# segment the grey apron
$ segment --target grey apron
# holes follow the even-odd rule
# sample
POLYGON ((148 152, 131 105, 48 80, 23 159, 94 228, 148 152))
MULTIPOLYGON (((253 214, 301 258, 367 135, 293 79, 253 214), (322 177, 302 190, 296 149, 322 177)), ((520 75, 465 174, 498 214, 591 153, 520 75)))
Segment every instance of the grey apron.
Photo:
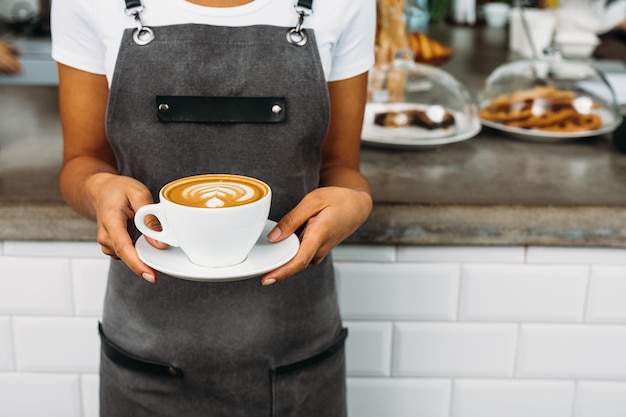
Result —
MULTIPOLYGON (((345 415, 345 364, 343 346, 347 331, 342 328, 330 258, 270 287, 262 287, 259 278, 223 283, 203 283, 178 279, 159 273, 155 284, 150 284, 133 274, 120 260, 111 263, 100 333, 102 344, 100 388, 101 417, 146 416, 273 416, 324 417, 345 415)), ((270 26, 228 27, 187 24, 151 28, 155 39, 143 46, 134 42, 132 29, 125 30, 112 82, 107 113, 107 133, 117 158, 119 172, 146 183, 156 201, 160 187, 178 177, 203 173, 237 173, 259 178, 271 185, 274 195, 270 218, 277 221, 318 185, 321 147, 326 134, 329 117, 328 93, 313 32, 307 30, 308 42, 301 47, 285 41, 287 28, 270 26), (281 99, 279 108, 272 107, 271 115, 257 111, 267 97, 281 99), (162 99, 182 101, 182 111, 165 114, 162 99), (222 111, 233 98, 240 98, 249 112, 222 111), (194 112, 194 100, 211 111, 194 112)))

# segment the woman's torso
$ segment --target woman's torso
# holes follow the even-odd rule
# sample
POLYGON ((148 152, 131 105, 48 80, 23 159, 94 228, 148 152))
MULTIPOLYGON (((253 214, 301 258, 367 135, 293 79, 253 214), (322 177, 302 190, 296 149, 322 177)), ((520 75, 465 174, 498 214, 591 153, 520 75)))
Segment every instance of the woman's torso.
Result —
MULTIPOLYGON (((123 12, 123 3, 119 0, 105 1, 55 0, 51 16, 53 27, 53 57, 61 62, 90 72, 106 74, 110 84, 123 29, 134 27, 134 22, 123 12)), ((313 14, 305 20, 304 27, 314 29, 318 47, 327 82, 351 77, 367 71, 373 63, 373 44, 375 21, 375 0, 360 0, 356 2, 348 0, 323 1, 315 2, 313 14)), ((293 0, 256 0, 238 7, 226 8, 205 7, 182 0, 145 0, 142 18, 146 25, 158 26, 191 23, 207 24, 219 26, 238 26, 265 25, 293 27, 297 19, 293 0)))

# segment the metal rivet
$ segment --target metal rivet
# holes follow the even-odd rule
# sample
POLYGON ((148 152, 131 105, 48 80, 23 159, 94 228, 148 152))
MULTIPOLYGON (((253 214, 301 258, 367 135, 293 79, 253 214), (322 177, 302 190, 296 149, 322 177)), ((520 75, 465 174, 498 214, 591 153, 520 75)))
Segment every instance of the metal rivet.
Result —
POLYGON ((273 114, 277 115, 281 113, 282 111, 282 107, 279 105, 274 105, 271 110, 273 114))
POLYGON ((168 111, 169 109, 169 105, 165 103, 161 103, 163 104, 159 104, 158 109, 159 111, 164 113, 168 111))

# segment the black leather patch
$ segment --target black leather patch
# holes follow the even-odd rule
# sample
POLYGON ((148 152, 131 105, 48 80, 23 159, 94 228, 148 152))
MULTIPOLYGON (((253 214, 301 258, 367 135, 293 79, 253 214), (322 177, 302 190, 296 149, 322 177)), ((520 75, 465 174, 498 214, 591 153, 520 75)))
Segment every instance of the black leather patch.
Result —
POLYGON ((158 120, 165 123, 280 123, 286 121, 286 101, 284 97, 223 97, 201 96, 165 96, 157 95, 155 101, 158 120))

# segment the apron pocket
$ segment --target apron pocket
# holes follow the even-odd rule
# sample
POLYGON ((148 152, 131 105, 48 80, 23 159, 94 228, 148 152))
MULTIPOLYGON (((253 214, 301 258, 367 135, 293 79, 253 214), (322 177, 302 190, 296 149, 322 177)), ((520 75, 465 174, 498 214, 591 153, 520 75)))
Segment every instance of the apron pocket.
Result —
POLYGON ((102 351, 111 361, 120 366, 134 371, 152 374, 179 378, 183 376, 182 370, 169 364, 140 358, 124 350, 107 338, 102 329, 102 324, 99 322, 99 332, 101 341, 102 351))
POLYGON ((272 406, 272 417, 285 417, 289 416, 306 417, 342 417, 346 415, 345 394, 345 362, 344 347, 348 331, 344 327, 334 343, 326 349, 300 361, 276 367, 270 369, 272 406))

